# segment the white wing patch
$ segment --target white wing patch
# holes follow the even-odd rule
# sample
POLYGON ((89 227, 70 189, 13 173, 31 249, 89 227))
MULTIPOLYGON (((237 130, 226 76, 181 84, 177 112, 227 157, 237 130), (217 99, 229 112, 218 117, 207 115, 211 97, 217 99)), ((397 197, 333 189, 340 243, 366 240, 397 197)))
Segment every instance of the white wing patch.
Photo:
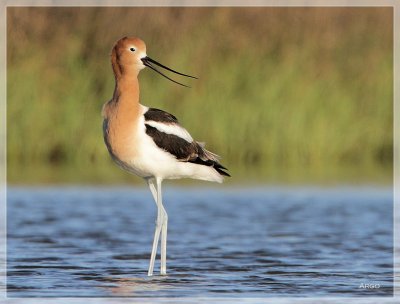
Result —
POLYGON ((146 121, 145 123, 157 129, 158 131, 177 136, 185 140, 190 143, 193 142, 193 139, 186 129, 176 124, 165 124, 160 122, 152 121, 146 121))

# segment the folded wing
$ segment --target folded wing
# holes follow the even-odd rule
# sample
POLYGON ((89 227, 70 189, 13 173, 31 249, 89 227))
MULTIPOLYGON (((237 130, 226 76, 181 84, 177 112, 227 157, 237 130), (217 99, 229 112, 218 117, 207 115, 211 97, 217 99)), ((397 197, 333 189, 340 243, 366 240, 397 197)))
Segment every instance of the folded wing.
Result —
POLYGON ((159 109, 150 108, 144 115, 145 119, 146 134, 151 137, 158 147, 173 155, 178 160, 184 162, 189 162, 212 167, 220 174, 226 176, 231 176, 223 170, 228 170, 219 163, 219 156, 205 149, 203 143, 199 143, 193 140, 189 133, 179 123, 175 116, 159 109))

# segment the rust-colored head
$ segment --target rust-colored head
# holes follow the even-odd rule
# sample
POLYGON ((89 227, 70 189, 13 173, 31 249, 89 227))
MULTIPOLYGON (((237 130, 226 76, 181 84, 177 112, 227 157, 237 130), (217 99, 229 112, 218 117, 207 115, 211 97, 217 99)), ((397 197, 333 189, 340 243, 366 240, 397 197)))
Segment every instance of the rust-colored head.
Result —
POLYGON ((152 59, 146 55, 146 45, 141 39, 134 37, 124 37, 118 41, 113 48, 111 56, 111 59, 114 72, 117 79, 123 76, 137 76, 140 70, 146 67, 148 67, 168 79, 176 83, 187 87, 186 85, 172 79, 157 69, 155 66, 157 66, 179 75, 197 79, 196 77, 178 72, 152 59))
POLYGON ((111 59, 114 71, 117 77, 118 77, 124 74, 128 74, 137 75, 141 69, 145 67, 141 59, 146 58, 146 46, 144 42, 140 39, 135 37, 124 37, 116 42, 116 43, 112 50, 111 59))

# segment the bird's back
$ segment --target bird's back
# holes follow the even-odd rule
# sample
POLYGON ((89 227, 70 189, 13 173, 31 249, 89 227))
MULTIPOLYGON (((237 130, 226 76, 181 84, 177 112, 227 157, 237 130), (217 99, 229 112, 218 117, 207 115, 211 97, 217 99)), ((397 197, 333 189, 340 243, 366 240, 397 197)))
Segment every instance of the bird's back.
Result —
POLYGON ((230 176, 225 170, 227 169, 219 163, 219 156, 205 149, 205 145, 194 140, 187 131, 187 130, 182 127, 175 116, 159 109, 149 108, 144 114, 146 130, 146 134, 150 136, 158 147, 174 156, 178 161, 191 163, 211 167, 215 169, 220 174, 224 176, 230 176))

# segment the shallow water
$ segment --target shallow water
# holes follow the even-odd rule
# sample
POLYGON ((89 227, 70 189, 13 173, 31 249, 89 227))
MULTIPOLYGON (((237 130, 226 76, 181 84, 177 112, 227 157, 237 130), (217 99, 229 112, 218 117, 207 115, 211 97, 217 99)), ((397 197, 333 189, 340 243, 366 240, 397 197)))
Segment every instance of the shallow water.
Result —
POLYGON ((130 297, 261 297, 288 296, 308 297, 335 296, 391 296, 393 291, 393 221, 392 217, 393 203, 392 190, 388 188, 356 187, 316 188, 310 187, 278 188, 177 188, 165 186, 164 201, 169 216, 167 276, 158 276, 159 266, 157 261, 154 277, 146 277, 154 229, 156 208, 149 191, 143 188, 81 188, 77 187, 41 188, 8 188, 7 222, 8 233, 7 284, 9 297, 101 297, 105 296, 130 297), (374 288, 363 288, 362 284, 374 284, 374 288))

